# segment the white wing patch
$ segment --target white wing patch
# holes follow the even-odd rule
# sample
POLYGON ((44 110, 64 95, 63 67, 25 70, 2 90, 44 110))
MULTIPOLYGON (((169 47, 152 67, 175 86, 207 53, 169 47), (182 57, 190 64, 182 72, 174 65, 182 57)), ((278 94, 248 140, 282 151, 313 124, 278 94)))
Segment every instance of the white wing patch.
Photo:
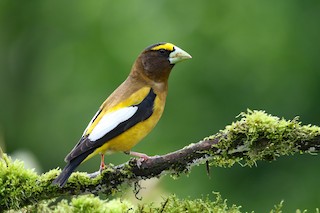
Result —
POLYGON ((131 107, 122 108, 120 109, 107 114, 102 117, 99 122, 94 128, 88 137, 89 141, 95 141, 101 138, 116 127, 121 123, 127 120, 133 116, 139 108, 136 106, 129 106, 131 107))
POLYGON ((101 111, 101 109, 99 109, 93 117, 89 123, 84 131, 82 136, 84 136, 86 132, 89 127, 93 122, 101 111))

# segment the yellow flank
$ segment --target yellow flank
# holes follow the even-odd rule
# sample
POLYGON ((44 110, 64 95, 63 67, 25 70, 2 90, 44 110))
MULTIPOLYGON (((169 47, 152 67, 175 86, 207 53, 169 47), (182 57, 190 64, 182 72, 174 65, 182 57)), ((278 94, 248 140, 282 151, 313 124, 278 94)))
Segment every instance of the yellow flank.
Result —
POLYGON ((174 49, 174 45, 170 43, 164 43, 166 44, 161 44, 152 48, 151 50, 157 50, 164 49, 169 51, 173 51, 174 49))
POLYGON ((123 133, 109 141, 107 141, 104 145, 97 149, 84 160, 85 161, 89 159, 95 155, 98 154, 109 152, 124 151, 128 151, 140 141, 152 130, 159 120, 163 112, 165 103, 165 102, 166 101, 158 96, 156 96, 153 114, 146 120, 137 124, 123 133))
POLYGON ((103 116, 109 113, 117 110, 122 108, 138 104, 143 101, 143 100, 147 95, 150 91, 150 87, 144 87, 134 93, 127 99, 121 102, 115 106, 109 109, 102 109, 102 111, 92 124, 89 126, 85 134, 86 135, 90 134, 95 127, 99 122, 103 116))

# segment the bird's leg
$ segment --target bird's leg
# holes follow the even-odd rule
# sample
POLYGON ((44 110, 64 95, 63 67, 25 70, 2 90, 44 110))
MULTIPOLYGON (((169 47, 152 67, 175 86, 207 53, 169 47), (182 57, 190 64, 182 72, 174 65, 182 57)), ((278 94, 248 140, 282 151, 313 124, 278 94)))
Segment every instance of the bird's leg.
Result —
POLYGON ((105 169, 104 156, 104 154, 101 154, 101 159, 100 170, 99 168, 100 173, 105 169))
POLYGON ((135 156, 135 157, 139 157, 139 159, 137 161, 137 165, 140 169, 140 167, 143 161, 145 161, 149 159, 150 157, 147 155, 146 154, 132 151, 125 151, 124 153, 128 155, 135 156))

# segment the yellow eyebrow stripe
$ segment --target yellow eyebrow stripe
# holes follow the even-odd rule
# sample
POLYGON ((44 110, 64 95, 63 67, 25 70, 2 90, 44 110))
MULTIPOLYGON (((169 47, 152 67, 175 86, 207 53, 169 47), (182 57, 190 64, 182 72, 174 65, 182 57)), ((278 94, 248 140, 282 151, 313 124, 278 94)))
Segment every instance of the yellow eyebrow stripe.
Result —
POLYGON ((152 50, 157 50, 164 49, 169 51, 173 51, 174 49, 174 45, 170 43, 164 43, 166 44, 161 44, 156 46, 151 49, 152 50))

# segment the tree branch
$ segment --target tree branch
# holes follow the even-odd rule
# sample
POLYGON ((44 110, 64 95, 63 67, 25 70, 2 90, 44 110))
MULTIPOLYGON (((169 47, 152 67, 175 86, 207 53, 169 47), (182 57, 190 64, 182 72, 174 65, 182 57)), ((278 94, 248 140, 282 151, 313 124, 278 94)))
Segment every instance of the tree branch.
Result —
POLYGON ((43 200, 64 195, 76 195, 86 193, 91 193, 95 194, 102 193, 110 195, 118 191, 120 186, 124 184, 131 184, 143 179, 148 179, 154 177, 159 177, 165 174, 179 175, 190 171, 192 166, 209 162, 211 166, 218 166, 229 167, 236 163, 249 166, 256 165, 256 161, 263 160, 271 161, 282 155, 287 155, 297 153, 317 153, 320 149, 320 127, 308 125, 301 125, 297 118, 291 121, 287 121, 274 116, 269 115, 262 111, 252 111, 248 110, 248 113, 240 113, 241 119, 233 123, 220 132, 201 141, 183 148, 179 150, 165 155, 152 157, 138 166, 137 159, 133 159, 121 165, 107 168, 102 174, 96 173, 89 175, 96 178, 89 178, 87 174, 77 172, 72 175, 65 187, 61 188, 50 184, 60 171, 56 169, 48 172, 40 176, 31 171, 21 172, 21 162, 10 162, 7 157, 0 161, 0 180, 3 184, 0 188, 0 209, 6 209, 17 208, 43 200))

